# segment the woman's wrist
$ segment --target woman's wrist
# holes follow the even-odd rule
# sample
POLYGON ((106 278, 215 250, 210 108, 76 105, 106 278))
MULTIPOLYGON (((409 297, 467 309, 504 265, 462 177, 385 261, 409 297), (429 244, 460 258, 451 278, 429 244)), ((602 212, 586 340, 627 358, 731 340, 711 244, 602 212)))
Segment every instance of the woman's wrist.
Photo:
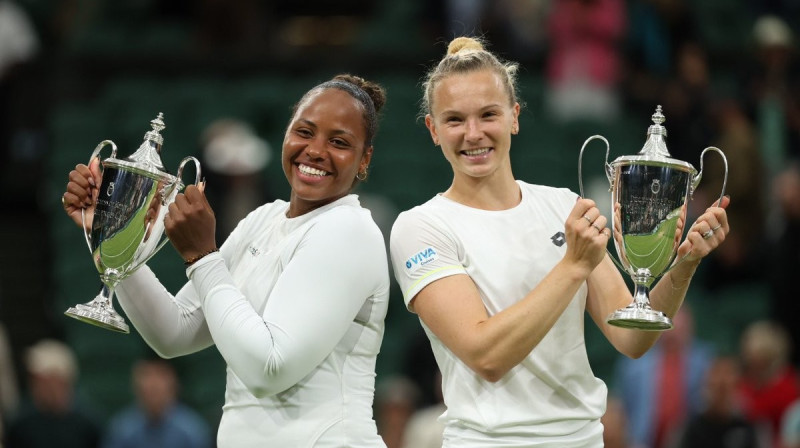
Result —
POLYGON ((198 261, 206 256, 216 252, 218 252, 218 248, 214 247, 213 249, 206 251, 194 256, 184 259, 184 263, 187 268, 191 266, 198 261))

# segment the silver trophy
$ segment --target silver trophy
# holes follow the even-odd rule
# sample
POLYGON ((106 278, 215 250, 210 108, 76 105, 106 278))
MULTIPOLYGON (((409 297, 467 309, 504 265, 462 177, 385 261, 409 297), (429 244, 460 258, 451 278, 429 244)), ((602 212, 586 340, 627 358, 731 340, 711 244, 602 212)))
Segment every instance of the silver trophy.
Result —
POLYGON ((201 178, 201 168, 198 160, 190 156, 182 160, 174 177, 164 169, 160 155, 163 139, 160 133, 165 128, 163 114, 159 113, 157 118, 151 121, 152 129, 145 134, 143 143, 132 155, 124 159, 116 159, 117 147, 111 140, 104 140, 95 149, 90 158, 90 163, 107 144, 112 147, 111 157, 101 160, 102 179, 93 218, 87 223, 86 212, 82 212, 84 236, 103 285, 101 291, 92 301, 69 308, 64 314, 87 323, 118 332, 129 333, 129 328, 123 317, 113 309, 114 290, 119 282, 131 274, 160 250, 168 241, 164 232, 164 218, 169 206, 184 186, 181 175, 187 162, 194 161, 197 183, 201 178))
POLYGON ((704 155, 709 151, 716 151, 723 159, 725 170, 720 201, 724 195, 728 173, 727 160, 723 152, 715 147, 708 147, 703 150, 700 157, 701 168, 699 172, 689 163, 671 158, 665 143, 667 132, 662 123, 666 120, 659 105, 651 119, 654 124, 649 127, 645 144, 637 155, 621 156, 609 164, 609 143, 603 136, 595 135, 587 139, 582 146, 579 158, 579 184, 581 196, 585 197, 582 178, 582 159, 584 150, 589 142, 598 139, 606 143, 605 169, 610 185, 612 212, 612 230, 619 261, 610 257, 620 269, 630 276, 634 284, 633 302, 626 307, 616 310, 607 317, 607 322, 618 327, 657 331, 672 329, 671 319, 662 312, 651 308, 649 297, 650 286, 655 279, 665 274, 683 260, 674 260, 684 232, 687 209, 686 205, 702 179, 704 155))

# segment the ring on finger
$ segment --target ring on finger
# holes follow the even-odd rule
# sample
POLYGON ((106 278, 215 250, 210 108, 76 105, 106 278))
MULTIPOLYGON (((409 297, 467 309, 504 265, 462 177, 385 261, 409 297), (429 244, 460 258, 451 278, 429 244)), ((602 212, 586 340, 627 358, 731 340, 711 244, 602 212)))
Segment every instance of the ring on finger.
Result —
POLYGON ((602 233, 603 231, 603 229, 602 229, 593 223, 592 222, 591 227, 592 227, 596 229, 599 233, 602 233))
POLYGON ((703 233, 702 234, 703 239, 708 240, 706 239, 710 239, 713 235, 714 233, 713 229, 709 229, 709 230, 703 233))
POLYGON ((61 199, 62 206, 66 207, 67 203, 66 205, 66 200, 64 196, 62 196, 61 199))
POLYGON ((589 215, 583 215, 582 218, 588 220, 586 221, 590 223, 590 225, 593 224, 593 220, 592 219, 587 216, 589 215))
POLYGON ((711 227, 711 232, 714 232, 721 228, 721 224, 718 224, 718 225, 712 228, 711 227))

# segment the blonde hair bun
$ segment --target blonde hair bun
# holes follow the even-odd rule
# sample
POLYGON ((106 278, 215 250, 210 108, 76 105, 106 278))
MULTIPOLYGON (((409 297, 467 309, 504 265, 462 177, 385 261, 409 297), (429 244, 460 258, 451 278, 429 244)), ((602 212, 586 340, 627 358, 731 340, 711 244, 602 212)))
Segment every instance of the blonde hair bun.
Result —
POLYGON ((484 49, 483 45, 478 39, 470 37, 459 37, 452 40, 448 46, 447 53, 449 55, 453 55, 459 52, 464 51, 480 51, 484 49))

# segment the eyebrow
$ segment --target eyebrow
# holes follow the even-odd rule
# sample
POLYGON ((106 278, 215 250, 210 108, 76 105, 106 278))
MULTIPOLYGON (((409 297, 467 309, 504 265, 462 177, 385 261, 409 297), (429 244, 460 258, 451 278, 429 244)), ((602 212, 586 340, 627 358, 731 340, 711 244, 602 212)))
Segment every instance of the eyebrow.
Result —
MULTIPOLYGON (((319 128, 318 127, 315 122, 304 118, 298 118, 296 123, 302 123, 315 129, 319 128)), ((344 129, 335 129, 333 132, 334 135, 342 135, 342 134, 350 136, 357 139, 356 135, 349 131, 344 129)))
MULTIPOLYGON (((479 109, 480 112, 484 112, 487 110, 497 108, 503 106, 499 103, 493 103, 488 105, 487 105, 479 109)), ((464 114, 461 111, 452 109, 447 109, 449 110, 444 110, 439 113, 443 115, 452 114, 464 114)))

